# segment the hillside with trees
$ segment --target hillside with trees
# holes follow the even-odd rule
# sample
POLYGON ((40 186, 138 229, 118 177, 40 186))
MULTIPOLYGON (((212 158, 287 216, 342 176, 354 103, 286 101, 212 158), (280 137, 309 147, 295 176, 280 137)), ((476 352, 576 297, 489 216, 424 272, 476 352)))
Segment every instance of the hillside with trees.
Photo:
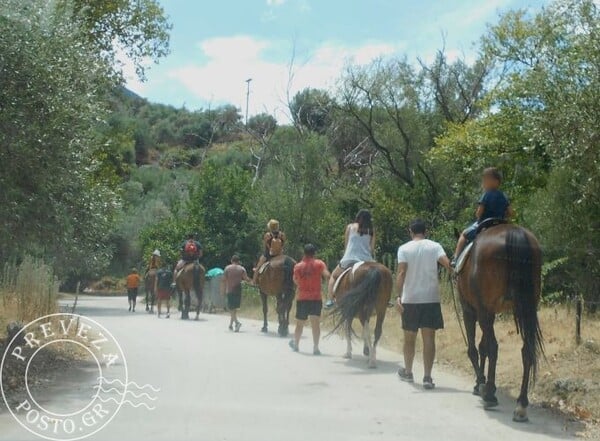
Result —
POLYGON ((2 218, 0 259, 3 263, 33 256, 51 263, 63 281, 89 280, 108 274, 121 275, 157 247, 173 262, 180 242, 187 232, 197 232, 205 246, 206 266, 223 266, 235 251, 250 268, 260 250, 260 238, 267 219, 278 218, 290 239, 287 252, 297 257, 303 243, 313 242, 331 265, 342 254, 343 228, 361 206, 372 209, 378 231, 377 258, 391 264, 398 245, 407 239, 406 224, 417 215, 429 221, 432 236, 452 252, 455 233, 473 219, 481 169, 494 164, 505 173, 504 187, 517 211, 515 220, 536 232, 545 248, 545 296, 554 302, 579 293, 591 300, 600 300, 600 197, 600 149, 598 132, 600 113, 600 14, 593 0, 557 1, 534 14, 521 11, 508 12, 481 37, 476 61, 450 58, 442 49, 431 62, 391 56, 365 65, 348 65, 334 90, 305 89, 292 97, 289 107, 292 122, 280 125, 270 114, 253 115, 246 126, 235 106, 193 110, 152 103, 126 90, 110 42, 119 41, 136 61, 149 56, 157 60, 167 54, 169 25, 157 3, 120 1, 116 11, 84 6, 85 0, 52 9, 42 0, 7 1, 0 19, 0 110, 0 207, 2 218), (119 21, 141 16, 140 33, 119 21))

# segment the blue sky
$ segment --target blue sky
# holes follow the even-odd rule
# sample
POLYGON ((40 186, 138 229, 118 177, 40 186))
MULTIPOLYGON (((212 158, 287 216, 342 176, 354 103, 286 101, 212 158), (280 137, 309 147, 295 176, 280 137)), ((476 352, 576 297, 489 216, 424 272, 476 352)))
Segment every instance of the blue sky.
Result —
POLYGON ((153 101, 195 109, 230 103, 242 109, 245 105, 246 79, 251 78, 250 114, 267 111, 281 120, 286 120, 285 104, 287 91, 293 93, 308 86, 333 89, 346 63, 367 63, 378 57, 406 55, 411 61, 419 57, 429 61, 442 45, 442 34, 446 41, 446 50, 450 58, 462 56, 472 60, 476 53, 476 42, 485 31, 487 24, 496 22, 500 13, 517 8, 538 9, 549 2, 539 0, 254 0, 160 0, 174 27, 171 36, 172 53, 149 71, 145 84, 136 80, 127 65, 125 71, 130 88, 153 101), (289 67, 293 52, 295 57, 293 80, 289 81, 289 67))

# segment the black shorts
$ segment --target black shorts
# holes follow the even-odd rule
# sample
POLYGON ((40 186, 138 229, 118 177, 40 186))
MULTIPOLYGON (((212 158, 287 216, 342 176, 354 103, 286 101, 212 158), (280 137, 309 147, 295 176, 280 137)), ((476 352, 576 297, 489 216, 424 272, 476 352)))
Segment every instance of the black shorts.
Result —
POLYGON ((427 328, 436 330, 443 329, 444 325, 441 307, 440 303, 426 303, 422 304, 403 304, 404 311, 402 315, 402 327, 404 331, 416 332, 420 329, 427 328))
POLYGON ((229 310, 233 310, 238 309, 241 307, 241 299, 242 295, 241 290, 236 290, 232 292, 227 293, 227 306, 229 310))
POLYGON ((321 300, 298 300, 296 303, 296 319, 301 321, 307 320, 309 316, 321 316, 322 308, 323 305, 321 300))
POLYGON ((128 294, 128 300, 131 301, 136 301, 138 294, 138 288, 128 288, 127 292, 128 294))

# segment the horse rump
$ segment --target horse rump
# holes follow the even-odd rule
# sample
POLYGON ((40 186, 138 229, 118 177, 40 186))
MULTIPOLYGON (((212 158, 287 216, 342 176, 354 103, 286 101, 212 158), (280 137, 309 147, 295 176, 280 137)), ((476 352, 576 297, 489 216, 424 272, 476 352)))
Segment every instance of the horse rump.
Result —
POLYGON ((336 303, 335 307, 330 314, 333 319, 334 326, 330 334, 336 333, 343 326, 348 333, 355 334, 352 328, 353 319, 357 317, 368 319, 373 313, 376 307, 379 288, 383 277, 377 268, 370 268, 362 279, 354 286, 349 289, 336 303))

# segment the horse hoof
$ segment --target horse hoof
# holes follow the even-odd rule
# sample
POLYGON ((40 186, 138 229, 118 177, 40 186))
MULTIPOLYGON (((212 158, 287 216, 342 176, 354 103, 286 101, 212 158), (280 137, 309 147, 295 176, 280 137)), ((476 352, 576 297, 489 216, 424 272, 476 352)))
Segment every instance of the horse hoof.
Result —
POLYGON ((368 367, 369 369, 373 369, 377 368, 376 362, 374 361, 369 361, 368 363, 368 367))
POLYGON ((368 357, 370 355, 370 351, 368 347, 364 347, 363 351, 363 355, 368 357))
POLYGON ((475 396, 481 396, 480 385, 478 384, 474 386, 472 394, 475 396))
POLYGON ((343 358, 346 359, 352 359, 352 354, 348 353, 347 353, 343 355, 343 358))
POLYGON ((266 333, 268 332, 268 328, 266 327, 262 327, 261 330, 262 333, 266 333))
POLYGON ((483 405, 485 410, 493 409, 499 405, 498 401, 496 397, 487 397, 483 399, 483 405))
POLYGON ((478 396, 485 396, 486 391, 485 386, 485 384, 479 384, 478 389, 478 396))
POLYGON ((513 414, 513 421, 519 423, 525 423, 529 421, 528 417, 525 410, 521 411, 519 410, 515 410, 513 414))

